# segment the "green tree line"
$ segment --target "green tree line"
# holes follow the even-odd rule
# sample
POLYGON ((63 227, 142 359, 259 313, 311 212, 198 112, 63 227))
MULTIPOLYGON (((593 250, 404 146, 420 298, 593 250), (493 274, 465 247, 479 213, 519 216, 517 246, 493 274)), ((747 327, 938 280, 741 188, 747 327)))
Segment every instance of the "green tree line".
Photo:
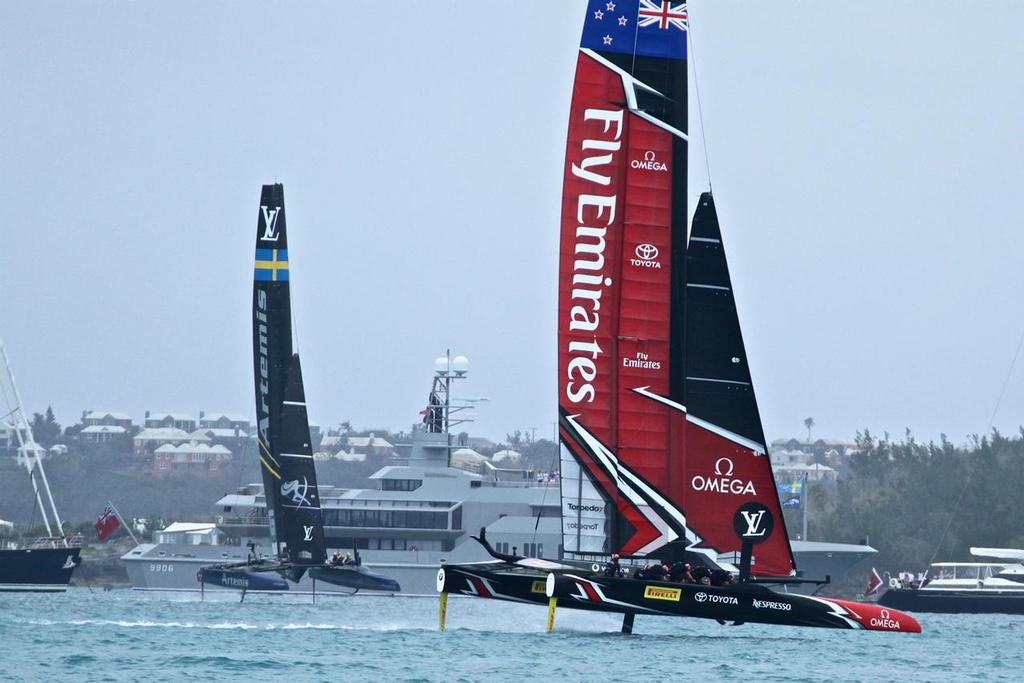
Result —
POLYGON ((909 433, 903 441, 878 438, 866 430, 857 436, 858 452, 851 455, 837 482, 829 486, 811 485, 808 492, 811 512, 809 534, 810 539, 855 543, 866 539, 880 552, 873 562, 880 571, 924 570, 931 561, 968 561, 971 546, 1024 548, 1024 527, 1021 523, 1018 501, 1024 490, 1024 429, 1010 438, 994 430, 990 436, 972 438, 966 446, 955 446, 943 435, 939 442, 919 443, 909 433))

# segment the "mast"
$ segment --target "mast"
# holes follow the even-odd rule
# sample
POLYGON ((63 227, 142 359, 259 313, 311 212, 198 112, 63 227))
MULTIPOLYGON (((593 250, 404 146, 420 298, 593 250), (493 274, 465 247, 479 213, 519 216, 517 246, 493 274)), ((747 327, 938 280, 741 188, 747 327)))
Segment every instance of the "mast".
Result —
POLYGON ((262 187, 257 223, 253 287, 253 351, 258 450, 271 531, 279 557, 282 551, 281 544, 285 535, 280 518, 281 454, 280 434, 284 394, 292 352, 292 339, 287 238, 283 185, 273 184, 262 187))
POLYGON ((3 360, 7 382, 10 388, 11 396, 4 389, 4 396, 9 410, 8 415, 14 419, 11 425, 16 434, 19 445, 19 453, 24 453, 24 459, 18 458, 29 471, 30 478, 43 521, 52 546, 54 535, 47 512, 48 508, 60 533, 59 536, 64 547, 69 546, 63 531, 63 525, 47 480, 40 453, 41 448, 35 441, 29 424, 26 418, 23 405, 3 342, 0 339, 0 354, 3 360), (45 494, 45 502, 35 477, 35 471, 39 472, 45 494))

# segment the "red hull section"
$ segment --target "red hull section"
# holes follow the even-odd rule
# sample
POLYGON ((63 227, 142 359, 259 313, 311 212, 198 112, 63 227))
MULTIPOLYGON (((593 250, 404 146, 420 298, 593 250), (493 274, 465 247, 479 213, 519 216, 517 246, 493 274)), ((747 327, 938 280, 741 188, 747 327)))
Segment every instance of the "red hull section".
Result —
POLYGON ((874 604, 859 603, 829 598, 828 602, 835 603, 841 606, 859 623, 867 630, 921 633, 921 624, 909 614, 874 604))

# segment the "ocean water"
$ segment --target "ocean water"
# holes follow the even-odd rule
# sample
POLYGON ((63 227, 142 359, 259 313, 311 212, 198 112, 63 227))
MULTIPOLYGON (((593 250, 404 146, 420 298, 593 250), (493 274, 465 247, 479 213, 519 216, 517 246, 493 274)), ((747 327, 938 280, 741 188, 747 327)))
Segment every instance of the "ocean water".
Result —
POLYGON ((308 596, 248 595, 242 604, 234 593, 170 594, 72 589, 66 595, 0 595, 0 681, 339 681, 361 683, 368 681, 506 681, 514 679, 576 681, 756 680, 775 681, 1024 681, 1024 617, 995 616, 919 615, 925 633, 916 635, 751 625, 727 626, 704 620, 637 616, 634 636, 619 634, 619 617, 559 609, 554 634, 545 633, 546 608, 466 598, 449 599, 447 631, 438 632, 438 599, 402 597, 318 597, 315 607, 308 596))

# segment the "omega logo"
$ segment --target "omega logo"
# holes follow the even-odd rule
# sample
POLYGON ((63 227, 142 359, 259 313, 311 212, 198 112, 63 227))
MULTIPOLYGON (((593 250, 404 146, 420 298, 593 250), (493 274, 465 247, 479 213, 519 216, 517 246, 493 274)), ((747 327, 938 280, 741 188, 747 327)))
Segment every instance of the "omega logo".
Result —
POLYGON ((656 160, 656 155, 654 151, 649 150, 644 153, 643 161, 635 159, 631 161, 632 168, 636 169, 651 170, 663 172, 668 170, 667 166, 664 162, 656 160))

